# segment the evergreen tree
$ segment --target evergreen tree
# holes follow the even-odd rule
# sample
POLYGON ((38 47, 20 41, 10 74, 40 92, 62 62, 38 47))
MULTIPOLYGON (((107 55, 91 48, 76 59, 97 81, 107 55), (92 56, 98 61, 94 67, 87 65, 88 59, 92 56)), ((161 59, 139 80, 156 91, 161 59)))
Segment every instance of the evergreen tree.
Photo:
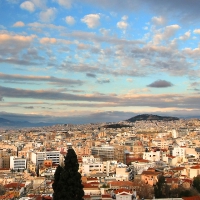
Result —
POLYGON ((53 196, 55 200, 57 196, 57 187, 59 182, 60 176, 63 170, 63 169, 59 164, 58 167, 56 169, 54 176, 54 183, 52 185, 54 193, 53 196))
POLYGON ((155 198, 164 198, 168 197, 169 191, 169 186, 167 186, 165 182, 165 178, 164 176, 160 176, 158 179, 158 181, 154 187, 154 192, 155 198))
POLYGON ((199 193, 200 191, 200 176, 199 175, 193 178, 193 186, 199 193))
POLYGON ((64 169, 60 175, 59 181, 56 190, 56 198, 53 199, 55 200, 83 200, 84 193, 83 188, 81 177, 81 175, 78 171, 79 167, 77 156, 74 150, 72 149, 68 149, 67 156, 66 154, 65 159, 64 163, 65 163, 64 169))

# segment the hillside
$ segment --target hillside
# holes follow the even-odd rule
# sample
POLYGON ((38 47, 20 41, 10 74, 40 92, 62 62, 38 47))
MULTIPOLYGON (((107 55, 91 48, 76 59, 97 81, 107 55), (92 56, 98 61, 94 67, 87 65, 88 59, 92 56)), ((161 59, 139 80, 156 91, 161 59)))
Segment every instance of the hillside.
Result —
POLYGON ((179 118, 175 117, 165 116, 161 116, 149 114, 141 114, 143 115, 138 115, 127 120, 125 121, 132 122, 133 122, 145 120, 150 120, 148 121, 153 120, 159 120, 168 121, 179 120, 179 118))

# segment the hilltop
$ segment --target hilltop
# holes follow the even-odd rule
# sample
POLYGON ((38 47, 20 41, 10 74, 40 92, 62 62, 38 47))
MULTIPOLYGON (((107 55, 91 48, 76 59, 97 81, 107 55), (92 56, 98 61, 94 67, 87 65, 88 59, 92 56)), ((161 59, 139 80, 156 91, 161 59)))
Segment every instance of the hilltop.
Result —
POLYGON ((138 115, 127 120, 125 120, 129 122, 133 122, 145 120, 151 121, 149 120, 158 120, 169 121, 178 120, 180 119, 176 117, 166 116, 161 116, 149 114, 141 114, 143 115, 138 115))

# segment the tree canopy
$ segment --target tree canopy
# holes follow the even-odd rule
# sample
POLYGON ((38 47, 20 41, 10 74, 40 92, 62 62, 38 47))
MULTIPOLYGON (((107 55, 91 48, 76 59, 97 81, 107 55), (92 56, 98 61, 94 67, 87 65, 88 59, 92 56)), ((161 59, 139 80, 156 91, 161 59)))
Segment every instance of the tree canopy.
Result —
POLYGON ((79 167, 77 156, 74 150, 72 149, 68 149, 67 155, 65 157, 64 163, 65 165, 62 171, 59 166, 57 169, 54 176, 56 181, 53 187, 54 193, 54 199, 57 200, 83 200, 84 193, 83 188, 81 177, 81 175, 78 171, 79 167), (59 175, 60 173, 60 177, 59 175))

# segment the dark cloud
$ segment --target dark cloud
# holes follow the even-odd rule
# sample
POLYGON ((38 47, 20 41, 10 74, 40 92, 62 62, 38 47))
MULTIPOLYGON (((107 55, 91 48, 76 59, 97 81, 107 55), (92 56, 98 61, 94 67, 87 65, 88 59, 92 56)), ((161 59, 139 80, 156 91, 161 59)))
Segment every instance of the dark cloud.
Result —
POLYGON ((172 87, 173 85, 173 84, 167 81, 163 80, 158 80, 146 86, 148 87, 161 88, 172 87))
POLYGON ((33 106, 30 106, 26 107, 23 108, 27 109, 34 109, 34 107, 33 106))
POLYGON ((103 80, 99 79, 98 81, 97 79, 97 83, 102 84, 106 83, 110 83, 110 80, 109 79, 105 79, 103 80))
POLYGON ((67 79, 63 78, 59 78, 52 76, 34 76, 16 75, 18 74, 12 75, 0 73, 0 80, 4 80, 4 81, 8 82, 10 81, 11 83, 16 82, 25 82, 23 81, 30 82, 41 82, 41 81, 45 82, 49 82, 51 84, 58 85, 62 84, 61 85, 65 84, 70 85, 82 85, 84 82, 80 80, 67 79))
POLYGON ((2 96, 2 97, 21 98, 41 99, 49 100, 72 101, 93 101, 106 102, 113 101, 115 98, 115 101, 117 97, 115 97, 107 95, 96 94, 92 95, 77 95, 69 93, 61 92, 57 90, 28 90, 20 89, 5 87, 0 86, 0 93, 2 96))
POLYGON ((173 20, 177 20, 182 22, 183 23, 189 23, 193 24, 195 23, 199 23, 198 20, 200 16, 199 8, 200 6, 200 1, 196 0, 189 0, 191 1, 185 0, 168 1, 152 0, 143 0, 142 2, 139 0, 123 0, 125 1, 117 0, 113 1, 101 0, 95 0, 97 1, 89 0, 82 0, 81 2, 87 3, 90 5, 95 5, 99 7, 103 7, 104 9, 108 9, 113 11, 114 12, 120 12, 124 13, 125 11, 128 15, 128 12, 137 12, 142 11, 146 12, 149 11, 157 15, 166 16, 173 18, 173 20))
POLYGON ((96 78, 96 75, 92 73, 86 73, 86 75, 87 77, 96 78))

